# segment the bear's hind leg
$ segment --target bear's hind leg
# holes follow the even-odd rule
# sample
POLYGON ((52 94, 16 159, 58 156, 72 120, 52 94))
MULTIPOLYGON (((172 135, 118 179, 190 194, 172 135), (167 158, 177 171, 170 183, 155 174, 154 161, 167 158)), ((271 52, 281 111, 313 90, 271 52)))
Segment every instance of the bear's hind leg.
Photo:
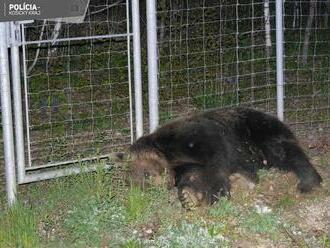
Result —
POLYGON ((296 141, 292 140, 278 140, 274 139, 274 140, 268 142, 264 148, 265 155, 268 161, 272 165, 281 169, 289 170, 294 172, 297 176, 299 180, 298 189, 302 192, 307 192, 311 191, 314 187, 319 186, 322 181, 321 177, 316 170, 309 161, 307 155, 303 152, 302 148, 298 145, 296 141))
POLYGON ((315 187, 319 186, 322 180, 319 174, 316 170, 312 165, 306 155, 300 147, 294 142, 286 141, 288 142, 283 142, 283 147, 286 152, 286 161, 283 161, 289 165, 291 165, 293 171, 297 176, 299 180, 298 189, 302 192, 309 192, 315 187))

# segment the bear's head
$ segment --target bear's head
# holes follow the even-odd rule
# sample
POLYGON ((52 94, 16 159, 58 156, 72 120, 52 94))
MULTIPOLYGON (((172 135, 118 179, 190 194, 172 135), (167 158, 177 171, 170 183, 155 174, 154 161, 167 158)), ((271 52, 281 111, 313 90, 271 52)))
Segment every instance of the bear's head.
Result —
POLYGON ((161 156, 153 151, 145 151, 138 153, 132 154, 131 171, 132 182, 136 185, 140 185, 141 186, 149 184, 158 185, 164 184, 166 180, 164 176, 168 167, 168 161, 161 156))
POLYGON ((131 165, 131 174, 132 182, 136 185, 142 186, 151 183, 157 185, 167 183, 165 176, 169 168, 169 164, 166 158, 158 148, 153 139, 153 135, 148 135, 138 139, 130 148, 130 152, 132 160, 131 165))

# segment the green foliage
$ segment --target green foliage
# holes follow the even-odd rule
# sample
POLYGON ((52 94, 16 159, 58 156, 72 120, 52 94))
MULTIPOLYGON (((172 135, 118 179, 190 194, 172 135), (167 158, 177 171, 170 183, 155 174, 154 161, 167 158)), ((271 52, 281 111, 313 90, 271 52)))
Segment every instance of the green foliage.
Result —
MULTIPOLYGON (((199 209, 194 212, 187 212, 182 209, 174 192, 168 191, 165 184, 160 187, 148 187, 143 192, 140 188, 132 187, 114 187, 112 173, 104 170, 100 166, 95 173, 82 173, 78 175, 32 184, 22 189, 19 198, 24 199, 25 205, 19 203, 11 209, 5 209, 0 215, 0 247, 130 247, 134 248, 147 247, 190 247, 229 247, 231 241, 238 239, 243 235, 253 238, 257 232, 262 237, 273 240, 282 235, 279 231, 280 221, 275 213, 259 214, 253 209, 247 209, 243 206, 236 205, 234 200, 221 198, 218 203, 206 209, 199 209), (152 231, 152 238, 141 236, 151 225, 152 231)), ((329 236, 325 234, 320 236, 314 241, 324 248, 329 248, 329 236)), ((279 199, 275 206, 283 208, 294 203, 290 197, 286 196, 279 199)))
POLYGON ((110 232, 114 229, 121 229, 125 221, 125 212, 123 207, 117 202, 111 199, 100 201, 95 198, 89 198, 91 199, 86 199, 78 204, 74 205, 69 211, 64 222, 64 226, 68 233, 70 238, 83 245, 92 246, 98 245, 101 241, 104 234, 110 232))
POLYGON ((160 114, 160 120, 161 122, 165 121, 165 122, 170 120, 174 118, 173 113, 168 111, 161 113, 160 114))
POLYGON ((28 207, 24 206, 21 202, 16 202, 11 208, 7 209, 1 214, 0 223, 0 247, 16 247, 33 248, 39 246, 39 239, 37 227, 36 215, 34 211, 28 207))
POLYGON ((330 153, 328 156, 324 156, 320 157, 320 165, 324 167, 330 167, 330 153))
MULTIPOLYGON (((38 216, 37 221, 46 225, 48 229, 57 231, 65 234, 65 241, 79 245, 83 247, 90 246, 94 247, 99 245, 107 234, 113 229, 121 229, 125 223, 126 214, 124 207, 118 198, 114 194, 112 186, 112 172, 103 169, 104 164, 100 163, 95 173, 81 173, 76 175, 63 178, 59 178, 29 186, 31 188, 21 196, 29 199, 34 210, 38 212, 38 216)), ((45 246, 51 246, 52 243, 57 244, 62 240, 56 240, 58 233, 48 233, 43 235, 42 240, 45 246)), ((86 169, 85 164, 81 164, 81 170, 86 169)))
POLYGON ((121 248, 142 248, 144 247, 141 241, 135 240, 131 240, 124 242, 121 246, 121 248))
POLYGON ((318 239, 321 246, 321 248, 330 248, 330 235, 328 234, 325 234, 321 235, 318 239))
POLYGON ((239 212, 238 208, 234 206, 232 202, 227 198, 225 197, 221 197, 219 201, 213 206, 209 209, 209 213, 210 215, 215 217, 219 217, 236 216, 240 213, 239 212))
POLYGON ((196 97, 194 97, 194 101, 197 108, 202 109, 206 109, 218 107, 229 106, 234 106, 239 103, 238 100, 238 98, 236 93, 227 93, 229 94, 217 95, 204 95, 196 97))
POLYGON ((288 207, 293 206, 295 202, 293 198, 291 196, 287 195, 280 197, 277 201, 275 205, 276 208, 284 208, 288 207))
POLYGON ((71 196, 71 205, 67 205, 67 210, 64 217, 63 226, 69 239, 74 242, 83 246, 99 246, 105 236, 114 229, 119 230, 124 227, 126 220, 126 216, 125 209, 122 204, 113 192, 112 183, 112 174, 103 169, 103 164, 99 165, 95 173, 82 173, 75 176, 71 177, 71 185, 75 185, 75 187, 68 188, 63 192, 64 198, 71 196))
POLYGON ((183 221, 177 226, 169 226, 163 231, 161 235, 156 238, 152 243, 153 246, 161 248, 195 248, 203 247, 207 248, 218 247, 228 247, 228 241, 218 232, 210 232, 210 230, 202 224, 194 223, 190 223, 183 221))
POLYGON ((146 210, 147 204, 148 206, 148 201, 145 194, 140 188, 132 185, 128 193, 126 207, 126 212, 128 219, 133 220, 137 220, 142 214, 144 210, 146 210))
POLYGON ((253 231, 252 232, 264 234, 276 234, 278 231, 278 219, 276 215, 272 213, 262 214, 257 213, 255 210, 250 210, 249 212, 241 216, 240 220, 240 224, 244 226, 249 232, 253 231))
POLYGON ((269 169, 260 169, 257 171, 257 175, 260 180, 262 180, 269 176, 271 172, 270 171, 269 169))
POLYGON ((207 226, 207 227, 209 234, 212 238, 215 237, 216 237, 226 232, 227 230, 227 225, 225 223, 221 223, 222 222, 218 223, 215 223, 217 224, 211 223, 210 222, 207 226))

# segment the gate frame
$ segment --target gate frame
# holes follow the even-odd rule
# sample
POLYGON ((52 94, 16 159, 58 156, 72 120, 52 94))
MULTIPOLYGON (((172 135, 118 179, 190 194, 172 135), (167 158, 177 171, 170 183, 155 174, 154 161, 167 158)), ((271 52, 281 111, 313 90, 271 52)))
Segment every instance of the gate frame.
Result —
POLYGON ((2 123, 3 133, 4 153, 5 173, 6 183, 7 201, 9 206, 13 205, 16 200, 16 184, 15 161, 14 140, 12 114, 11 99, 10 76, 9 66, 8 51, 8 35, 9 27, 8 23, 0 22, 0 68, 1 100, 1 105, 2 123))
MULTIPOLYGON (((30 149, 28 104, 27 97, 27 85, 25 55, 25 46, 29 44, 35 44, 51 42, 51 40, 25 41, 24 27, 25 21, 21 22, 4 22, 0 23, 0 65, 2 113, 4 146, 6 189, 8 201, 8 205, 12 205, 16 200, 16 185, 54 178, 63 176, 97 170, 96 165, 92 165, 85 168, 77 166, 72 166, 69 168, 59 168, 43 171, 41 169, 48 168, 60 165, 73 164, 79 162, 98 160, 104 158, 109 157, 109 154, 81 159, 66 161, 38 166, 31 166, 31 156, 30 149), (27 136, 26 134, 28 153, 28 167, 25 166, 24 130, 22 100, 19 46, 23 46, 23 58, 24 86, 26 105, 25 107, 26 115, 27 136), (10 87, 10 78, 8 54, 7 47, 10 47, 11 53, 13 100, 11 100, 10 87), (13 125, 11 103, 14 107, 15 121, 15 143, 14 145, 13 125), (15 151, 17 158, 17 183, 16 181, 15 158, 15 151), (29 174, 28 172, 34 170, 41 170, 37 173, 29 174)), ((97 36, 78 37, 58 39, 57 41, 84 40, 97 38, 102 39, 117 37, 126 37, 127 41, 127 61, 130 105, 130 120, 131 142, 143 135, 143 121, 141 57, 140 32, 139 0, 134 0, 130 1, 126 0, 126 22, 127 24, 126 33, 120 34, 112 34, 97 36), (131 41, 133 45, 134 94, 134 110, 133 108, 132 79, 131 72, 131 41), (135 120, 132 112, 135 111, 135 120), (131 30, 131 19, 132 21, 132 33, 131 30)), ((109 169, 111 165, 106 165, 104 169, 109 169)))

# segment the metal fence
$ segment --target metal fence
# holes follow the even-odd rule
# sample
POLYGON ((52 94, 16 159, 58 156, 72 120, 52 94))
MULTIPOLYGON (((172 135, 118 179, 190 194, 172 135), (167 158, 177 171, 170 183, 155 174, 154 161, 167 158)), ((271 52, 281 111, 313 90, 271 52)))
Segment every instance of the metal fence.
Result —
MULTIPOLYGON (((19 184, 66 174, 73 163, 107 156, 110 152, 122 150, 136 138, 143 134, 143 124, 149 121, 149 131, 153 131, 159 123, 191 112, 217 107, 248 106, 272 113, 291 125, 296 133, 316 131, 325 135, 330 129, 330 66, 329 53, 330 43, 329 16, 330 4, 324 0, 298 1, 244 0, 218 0, 180 1, 176 0, 120 1, 94 1, 90 3, 87 14, 82 23, 67 23, 60 19, 39 21, 12 26, 12 30, 19 29, 21 39, 12 48, 11 61, 18 54, 23 74, 22 86, 19 82, 19 72, 13 72, 12 79, 16 142, 16 160, 19 184), (148 87, 141 87, 141 47, 146 56, 142 58, 143 72, 148 72, 148 87), (147 37, 140 47, 140 36, 139 17, 146 20, 146 25, 141 28, 142 37, 147 37), (149 116, 143 119, 143 109, 148 110, 149 116), (143 11, 139 14, 139 1, 142 10, 146 9, 146 18, 143 11), (130 64, 130 57, 133 53, 134 63, 130 64)), ((9 161, 14 159, 10 148, 12 144, 5 137, 5 158, 9 161)), ((3 117, 12 112, 6 106, 11 99, 3 98, 2 103, 3 117)), ((15 187, 13 172, 9 168, 7 177, 11 183, 8 187, 15 187)), ((2 118, 4 129, 10 130, 11 124, 7 125, 2 118)), ((71 173, 77 173, 80 169, 71 169, 71 173)), ((6 79, 1 86, 8 87, 6 79)))
POLYGON ((75 160, 79 158, 90 157, 100 154, 104 154, 114 148, 129 144, 133 137, 131 125, 132 121, 131 95, 130 64, 129 60, 130 46, 129 31, 126 31, 127 27, 126 4, 122 3, 115 6, 109 15, 94 18, 91 9, 94 5, 90 5, 90 13, 82 24, 63 24, 59 22, 37 22, 24 26, 23 55, 26 84, 25 90, 26 117, 29 157, 28 163, 30 167, 52 163, 75 160), (53 36, 56 29, 59 24, 63 30, 55 40, 53 36), (116 19, 111 15, 117 12, 116 19), (110 17, 115 20, 102 18, 110 17), (38 39, 39 33, 42 38, 38 39), (78 37, 77 41, 72 39, 78 37))
POLYGON ((231 0, 213 1, 184 1, 166 0, 157 2, 159 71, 159 102, 161 121, 193 111, 215 107, 224 107, 242 105, 258 108, 271 113, 276 113, 278 108, 283 108, 279 104, 278 99, 283 97, 278 87, 280 83, 278 80, 282 77, 285 83, 284 88, 285 93, 283 110, 284 120, 293 126, 296 131, 312 128, 329 129, 330 118, 329 89, 330 85, 329 58, 330 36, 329 23, 329 1, 286 1, 281 7, 281 1, 271 1, 267 0, 257 1, 231 0), (284 47, 283 52, 276 40, 283 30, 276 28, 276 20, 281 22, 281 17, 274 18, 283 7, 283 21, 284 47), (276 63, 279 58, 276 52, 284 56, 283 70, 277 69, 276 63))
MULTIPOLYGON (((1 79, 3 87, 9 87, 8 82, 11 76, 13 99, 3 98, 2 108, 3 114, 2 122, 13 119, 3 111, 11 112, 7 105, 13 104, 15 116, 15 123, 6 125, 9 129, 2 132, 12 137, 4 137, 5 147, 5 155, 10 154, 12 158, 4 162, 11 175, 6 175, 10 202, 14 199, 15 192, 15 163, 17 171, 17 183, 24 183, 46 179, 79 172, 82 168, 78 163, 106 158, 112 153, 123 149, 143 133, 142 118, 141 67, 139 29, 139 1, 95 1, 90 1, 86 15, 82 20, 61 18, 57 19, 15 23, 2 23, 3 38, 3 54, 7 54, 7 44, 11 49, 11 75, 3 70, 2 74, 6 74, 6 80, 1 79), (13 131, 7 131, 15 125, 15 135, 16 163, 6 141, 13 142, 13 131), (134 53, 134 63, 130 59, 134 53), (133 87, 136 97, 133 96, 133 87)), ((8 57, 1 62, 8 68, 9 62, 8 57)), ((95 169, 91 164, 86 170, 95 169)), ((1 93, 8 93, 5 88, 1 93)))
POLYGON ((161 121, 191 111, 216 107, 224 107, 242 105, 257 107, 269 112, 276 112, 276 63, 275 40, 275 1, 222 1, 158 1, 157 15, 159 20, 158 31, 160 102, 161 121))
POLYGON ((303 131, 305 130, 312 131, 318 130, 322 133, 329 131, 330 123, 330 61, 329 57, 330 39, 330 24, 329 19, 330 3, 327 1, 314 0, 310 1, 294 1, 285 1, 285 34, 285 69, 284 73, 285 77, 285 116, 288 123, 292 124, 293 128, 303 131))

